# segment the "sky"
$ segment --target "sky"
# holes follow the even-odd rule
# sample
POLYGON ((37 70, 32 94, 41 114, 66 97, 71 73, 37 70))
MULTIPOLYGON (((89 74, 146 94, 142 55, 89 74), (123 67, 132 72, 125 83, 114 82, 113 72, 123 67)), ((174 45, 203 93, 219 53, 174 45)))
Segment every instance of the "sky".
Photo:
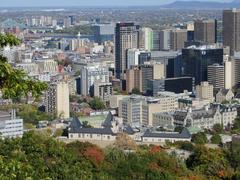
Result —
MULTIPOLYGON (((176 0, 0 0, 0 7, 41 7, 46 6, 44 7, 51 6, 100 6, 136 6, 140 6, 149 5, 147 6, 156 5, 160 5, 169 3, 174 1, 176 0)), ((212 1, 223 2, 228 2, 233 0, 210 0, 212 1)), ((200 1, 210 1, 208 0, 197 0, 200 1)), ((194 1, 198 1, 196 0, 191 0, 194 1)))

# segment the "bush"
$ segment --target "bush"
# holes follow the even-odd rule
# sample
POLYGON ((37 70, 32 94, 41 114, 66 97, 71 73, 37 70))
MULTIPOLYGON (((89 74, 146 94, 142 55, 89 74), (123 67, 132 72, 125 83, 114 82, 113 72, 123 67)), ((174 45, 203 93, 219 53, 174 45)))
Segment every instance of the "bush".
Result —
POLYGON ((204 132, 200 132, 198 133, 193 135, 192 138, 192 142, 196 144, 204 144, 208 142, 208 140, 205 133, 204 132))
POLYGON ((221 136, 218 134, 214 134, 211 138, 211 143, 216 144, 220 144, 221 142, 221 136))

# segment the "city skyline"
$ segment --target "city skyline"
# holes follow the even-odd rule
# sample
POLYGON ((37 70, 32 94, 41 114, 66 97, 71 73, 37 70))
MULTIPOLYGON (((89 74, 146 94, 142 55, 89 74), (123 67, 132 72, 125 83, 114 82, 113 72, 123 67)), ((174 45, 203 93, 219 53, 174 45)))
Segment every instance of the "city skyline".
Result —
MULTIPOLYGON (((120 1, 104 0, 101 1, 97 0, 90 0, 86 2, 87 1, 79 0, 68 0, 67 2, 63 0, 44 0, 40 1, 30 0, 26 0, 19 2, 19 0, 11 0, 7 1, 1 2, 0 7, 43 7, 54 6, 58 7, 63 6, 109 6, 146 6, 161 5, 171 3, 177 0, 148 0, 146 4, 146 0, 133 0, 129 1, 125 0, 120 1)), ((210 1, 217 2, 230 2, 233 0, 212 0, 210 1)), ((192 0, 193 1, 205 1, 209 2, 209 0, 192 0)), ((192 1, 190 0, 184 0, 185 1, 192 1)), ((179 1, 183 1, 183 0, 179 0, 179 1)))

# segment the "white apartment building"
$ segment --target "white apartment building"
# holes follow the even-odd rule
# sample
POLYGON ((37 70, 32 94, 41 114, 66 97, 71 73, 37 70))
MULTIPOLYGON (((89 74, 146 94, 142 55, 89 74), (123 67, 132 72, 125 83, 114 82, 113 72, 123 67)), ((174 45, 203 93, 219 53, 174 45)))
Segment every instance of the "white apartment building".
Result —
POLYGON ((90 94, 90 89, 94 84, 94 82, 101 82, 106 83, 104 82, 109 82, 109 74, 108 67, 102 65, 97 63, 93 63, 95 64, 89 64, 81 69, 81 94, 86 96, 90 94))
POLYGON ((55 74, 57 71, 57 66, 58 66, 57 62, 53 59, 42 59, 40 60, 36 60, 35 62, 38 66, 38 70, 40 74, 45 73, 55 74))
POLYGON ((1 137, 6 138, 22 137, 23 133, 23 119, 17 118, 16 115, 15 110, 11 110, 13 111, 11 113, 2 111, 0 111, 0 131, 1 137))

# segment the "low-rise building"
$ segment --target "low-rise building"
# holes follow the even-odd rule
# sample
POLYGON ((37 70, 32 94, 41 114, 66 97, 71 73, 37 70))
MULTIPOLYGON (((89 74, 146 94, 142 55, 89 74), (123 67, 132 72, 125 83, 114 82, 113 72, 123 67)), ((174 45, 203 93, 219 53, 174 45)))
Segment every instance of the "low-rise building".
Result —
POLYGON ((13 111, 11 113, 2 111, 0 111, 0 131, 1 137, 6 138, 22 137, 23 133, 23 119, 17 118, 16 115, 15 110, 11 110, 13 111))
POLYGON ((166 127, 171 125, 183 127, 190 127, 204 129, 212 129, 215 124, 221 124, 225 127, 226 127, 233 124, 235 119, 237 116, 237 109, 234 107, 225 106, 219 107, 214 107, 208 108, 207 106, 203 109, 198 109, 192 110, 192 107, 187 110, 180 110, 176 111, 173 113, 160 113, 154 114, 154 119, 153 124, 156 126, 166 127))
POLYGON ((166 141, 172 142, 173 143, 179 141, 191 141, 191 135, 187 129, 185 128, 180 132, 182 133, 176 132, 152 132, 149 130, 148 130, 143 134, 142 138, 142 142, 145 143, 150 143, 148 144, 154 143, 161 144, 165 144, 166 141))
POLYGON ((217 103, 221 103, 225 101, 231 101, 234 97, 234 93, 230 90, 232 89, 221 89, 216 95, 216 101, 217 103))
POLYGON ((105 101, 109 101, 111 96, 112 96, 113 91, 112 84, 113 83, 105 83, 99 82, 95 82, 94 85, 94 95, 95 97, 99 97, 101 100, 105 101))

